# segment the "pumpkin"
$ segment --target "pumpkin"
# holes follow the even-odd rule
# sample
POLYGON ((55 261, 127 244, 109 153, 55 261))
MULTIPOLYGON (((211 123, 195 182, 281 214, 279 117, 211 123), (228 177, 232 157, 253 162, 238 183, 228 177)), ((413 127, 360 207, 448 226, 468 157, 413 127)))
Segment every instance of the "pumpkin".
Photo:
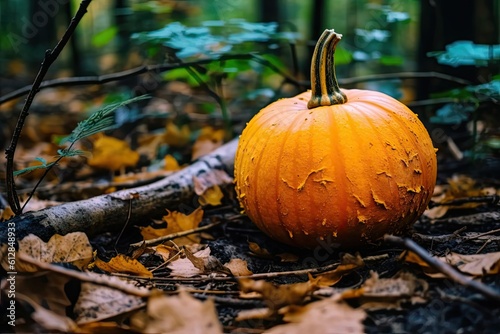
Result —
POLYGON ((335 47, 343 36, 331 30, 325 30, 316 45, 311 64, 311 90, 290 98, 280 99, 265 107, 251 119, 241 134, 235 158, 235 177, 236 191, 240 204, 250 219, 264 232, 275 240, 294 246, 309 248, 328 245, 344 248, 357 248, 375 243, 386 234, 403 234, 414 223, 427 207, 435 185, 437 172, 436 154, 429 135, 424 126, 410 109, 392 97, 375 91, 339 88, 335 75, 334 62, 335 47))

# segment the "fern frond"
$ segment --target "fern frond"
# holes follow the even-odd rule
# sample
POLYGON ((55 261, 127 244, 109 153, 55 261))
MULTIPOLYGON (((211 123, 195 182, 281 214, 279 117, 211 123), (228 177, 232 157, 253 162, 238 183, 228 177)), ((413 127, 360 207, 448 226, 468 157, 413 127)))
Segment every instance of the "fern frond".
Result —
MULTIPOLYGON (((14 176, 18 176, 24 174, 37 170, 42 169, 46 169, 51 167, 56 164, 54 163, 56 162, 52 162, 47 164, 47 163, 39 165, 31 166, 25 168, 17 171, 14 171, 14 176)), ((37 158, 36 160, 40 160, 39 161, 41 160, 37 158)))
POLYGON ((115 119, 115 111, 119 108, 131 103, 150 98, 149 96, 144 95, 116 103, 110 104, 95 112, 88 118, 78 123, 77 127, 73 130, 71 134, 60 141, 59 144, 63 144, 67 142, 74 143, 81 139, 103 131, 111 129, 116 126, 115 119))

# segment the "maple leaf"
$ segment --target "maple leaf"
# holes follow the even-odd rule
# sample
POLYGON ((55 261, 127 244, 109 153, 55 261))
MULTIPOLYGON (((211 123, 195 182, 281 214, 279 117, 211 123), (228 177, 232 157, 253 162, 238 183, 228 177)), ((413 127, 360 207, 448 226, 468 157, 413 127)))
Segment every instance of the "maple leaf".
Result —
POLYGON ((95 264, 98 268, 104 271, 112 273, 126 273, 140 276, 145 277, 153 277, 153 274, 145 266, 135 259, 122 254, 118 254, 117 256, 112 258, 109 262, 105 262, 98 258, 96 259, 95 264))
MULTIPOLYGON (((168 214, 163 217, 163 221, 167 222, 167 228, 155 229, 149 226, 141 229, 141 234, 145 240, 158 238, 164 236, 197 228, 203 217, 204 212, 202 208, 198 206, 192 213, 188 215, 175 211, 171 211, 167 210, 168 214)), ((200 242, 200 238, 199 234, 192 234, 188 236, 176 238, 173 241, 179 246, 181 246, 200 242)))

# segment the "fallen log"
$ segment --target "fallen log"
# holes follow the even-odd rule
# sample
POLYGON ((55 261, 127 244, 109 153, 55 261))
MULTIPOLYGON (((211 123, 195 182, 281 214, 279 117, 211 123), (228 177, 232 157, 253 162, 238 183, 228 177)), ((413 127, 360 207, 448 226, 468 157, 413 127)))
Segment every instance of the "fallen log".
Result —
POLYGON ((195 194, 194 189, 194 177, 201 178, 214 170, 223 170, 233 175, 234 158, 238 142, 236 138, 212 152, 200 158, 187 167, 160 180, 148 185, 124 190, 83 200, 71 202, 36 211, 24 213, 0 224, 0 243, 6 243, 8 239, 8 232, 13 232, 11 228, 15 226, 15 238, 19 240, 31 233, 46 241, 54 234, 64 235, 71 232, 82 231, 91 236, 104 232, 121 228, 128 221, 132 223, 152 217, 158 217, 165 214, 167 209, 176 210, 180 204, 193 198, 195 194))

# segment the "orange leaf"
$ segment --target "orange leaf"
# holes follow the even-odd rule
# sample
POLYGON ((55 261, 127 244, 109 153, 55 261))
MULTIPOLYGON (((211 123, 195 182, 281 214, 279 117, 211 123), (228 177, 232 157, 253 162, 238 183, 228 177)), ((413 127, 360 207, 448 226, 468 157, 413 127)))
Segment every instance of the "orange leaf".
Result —
POLYGON ((138 261, 122 254, 119 254, 108 262, 103 261, 97 257, 95 264, 98 268, 104 271, 112 273, 126 273, 139 276, 152 278, 153 274, 142 264, 138 261))
POLYGON ((221 205, 221 201, 224 196, 219 186, 215 185, 205 190, 205 192, 198 198, 198 202, 203 206, 210 205, 214 206, 221 205))
POLYGON ((139 159, 139 154, 131 149, 125 141, 103 135, 94 142, 93 156, 88 160, 88 164, 93 167, 107 169, 107 170, 116 171, 128 166, 135 166, 139 159))

